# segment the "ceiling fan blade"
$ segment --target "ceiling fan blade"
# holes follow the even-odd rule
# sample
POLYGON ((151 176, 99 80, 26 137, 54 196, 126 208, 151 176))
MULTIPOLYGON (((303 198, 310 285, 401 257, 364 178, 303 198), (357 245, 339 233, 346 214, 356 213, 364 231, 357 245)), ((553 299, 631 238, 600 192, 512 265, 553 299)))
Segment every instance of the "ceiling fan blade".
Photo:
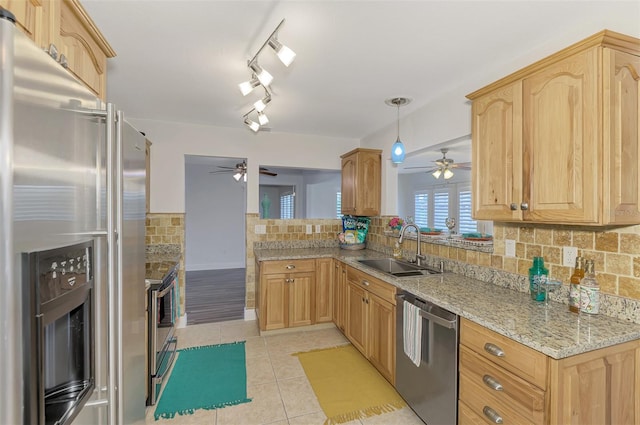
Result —
POLYGON ((403 169, 411 169, 428 168, 433 166, 430 165, 428 166, 417 166, 407 167, 403 167, 403 169))
POLYGON ((471 162, 467 162, 465 163, 455 163, 450 165, 450 168, 459 168, 463 169, 468 168, 466 169, 471 169, 472 164, 471 162))
POLYGON ((259 172, 260 174, 272 176, 277 176, 277 173, 268 171, 266 170, 262 170, 262 168, 259 172))

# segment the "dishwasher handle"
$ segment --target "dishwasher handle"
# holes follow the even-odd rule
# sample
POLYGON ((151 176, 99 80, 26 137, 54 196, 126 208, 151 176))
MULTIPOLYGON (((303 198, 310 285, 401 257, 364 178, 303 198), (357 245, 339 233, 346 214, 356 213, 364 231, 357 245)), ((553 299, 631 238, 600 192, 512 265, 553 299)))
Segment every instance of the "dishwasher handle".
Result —
POLYGON ((455 329, 457 325, 457 320, 448 320, 441 317, 425 311, 420 309, 420 316, 434 323, 444 327, 448 329, 455 329))

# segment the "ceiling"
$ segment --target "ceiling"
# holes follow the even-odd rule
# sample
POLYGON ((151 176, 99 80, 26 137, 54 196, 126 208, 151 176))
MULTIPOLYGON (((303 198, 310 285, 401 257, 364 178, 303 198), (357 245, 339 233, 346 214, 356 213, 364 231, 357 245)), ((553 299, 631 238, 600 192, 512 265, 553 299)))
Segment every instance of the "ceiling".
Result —
MULTIPOLYGON (((173 121, 245 129, 242 117, 263 94, 259 89, 243 98, 236 85, 250 77, 246 62, 254 55, 283 18, 287 20, 279 32, 279 40, 297 53, 296 61, 287 69, 268 46, 259 56, 259 64, 273 75, 273 100, 267 107, 271 131, 359 139, 396 123, 397 110, 385 104, 385 99, 401 96, 412 98, 412 103, 399 109, 401 117, 427 104, 442 94, 474 81, 473 90, 505 75, 505 64, 513 64, 515 59, 568 33, 586 37, 604 28, 615 29, 617 20, 629 21, 630 10, 640 20, 640 2, 636 1, 466 1, 303 1, 253 1, 81 0, 83 4, 116 52, 108 67, 108 98, 131 118, 173 121)), ((458 162, 467 162, 453 151, 447 154, 458 162)), ((434 158, 441 156, 438 150, 431 148, 434 158)))

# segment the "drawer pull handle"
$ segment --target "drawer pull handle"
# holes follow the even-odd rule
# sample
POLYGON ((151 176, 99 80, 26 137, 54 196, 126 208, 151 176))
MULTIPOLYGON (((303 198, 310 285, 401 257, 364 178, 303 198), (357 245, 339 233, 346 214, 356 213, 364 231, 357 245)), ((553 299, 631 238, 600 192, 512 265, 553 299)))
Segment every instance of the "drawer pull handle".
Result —
POLYGON ((484 406, 483 411, 484 415, 488 418, 493 422, 497 424, 501 424, 503 423, 503 419, 495 410, 488 406, 484 406))
POLYGON ((485 384, 490 388, 496 391, 502 391, 503 387, 500 382, 491 376, 489 375, 484 375, 482 379, 485 384))
POLYGON ((505 352, 498 346, 494 344, 490 343, 486 343, 484 346, 485 351, 495 356, 499 357, 503 357, 505 356, 505 352))
POLYGON ((291 265, 288 265, 287 264, 286 269, 291 270, 291 269, 295 269, 295 265, 289 264, 291 265))
POLYGON ((363 285, 367 286, 371 285, 370 284, 368 281, 364 280, 362 282, 363 285))

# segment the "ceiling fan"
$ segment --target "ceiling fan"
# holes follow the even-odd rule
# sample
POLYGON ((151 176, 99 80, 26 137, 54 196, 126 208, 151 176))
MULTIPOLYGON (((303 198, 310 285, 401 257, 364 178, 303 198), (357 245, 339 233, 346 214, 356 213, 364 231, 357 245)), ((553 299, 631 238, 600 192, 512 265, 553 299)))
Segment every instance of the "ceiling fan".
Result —
MULTIPOLYGON (((223 170, 211 171, 208 173, 213 174, 232 172, 234 173, 233 176, 236 181, 240 181, 242 178, 246 183, 246 174, 247 168, 246 161, 236 164, 235 167, 217 166, 223 170)), ((269 171, 267 168, 261 167, 259 169, 259 173, 264 175, 273 176, 277 176, 277 173, 269 171)))
MULTIPOLYGON (((471 169, 471 162, 461 163, 457 163, 452 159, 446 157, 446 153, 448 152, 448 148, 442 148, 439 150, 443 153, 443 157, 434 161, 436 166, 431 166, 431 168, 425 172, 432 174, 438 180, 442 174, 444 179, 449 179, 454 176, 453 169, 455 168, 469 170, 471 169)), ((422 166, 418 167, 407 167, 407 169, 412 168, 428 168, 428 166, 422 166)))

